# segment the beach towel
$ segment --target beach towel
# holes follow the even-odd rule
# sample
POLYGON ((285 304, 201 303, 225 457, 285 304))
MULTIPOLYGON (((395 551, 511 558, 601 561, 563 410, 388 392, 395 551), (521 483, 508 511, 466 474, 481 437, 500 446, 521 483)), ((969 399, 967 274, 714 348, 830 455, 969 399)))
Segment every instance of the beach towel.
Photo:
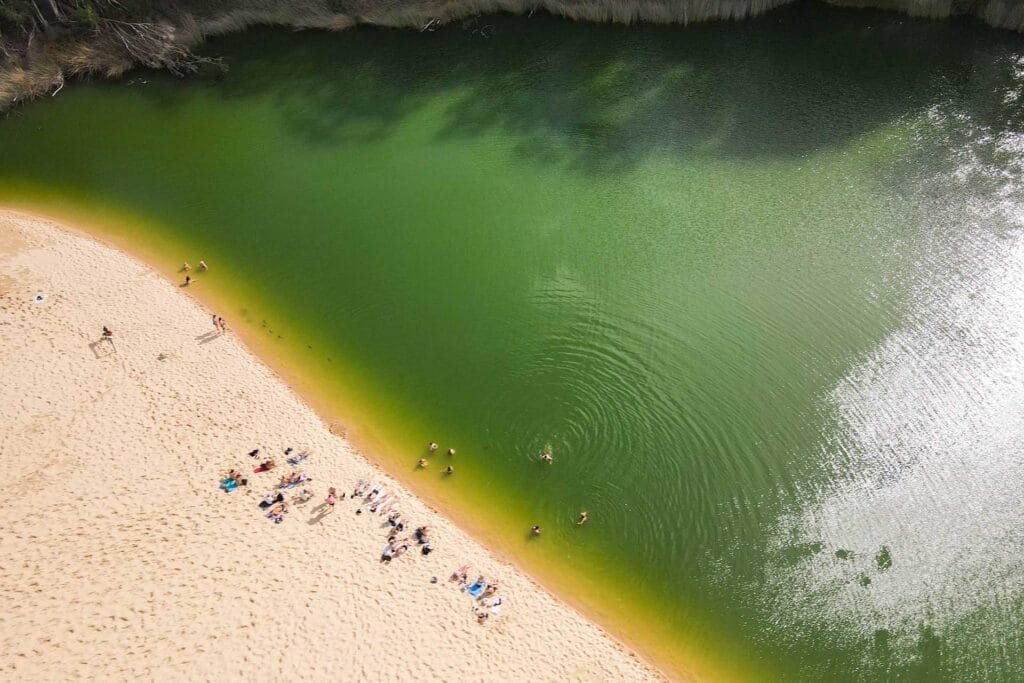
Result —
POLYGON ((294 457, 288 459, 288 464, 294 467, 298 465, 310 457, 308 453, 304 453, 294 457))
POLYGON ((237 482, 232 478, 229 478, 220 483, 220 487, 226 491, 234 490, 237 486, 237 482))
POLYGON ((256 473, 260 473, 266 471, 268 471, 268 468, 264 468, 261 464, 261 466, 254 468, 253 472, 256 473))
POLYGON ((483 593, 486 589, 488 585, 486 582, 482 583, 476 582, 466 590, 472 598, 478 599, 483 593))

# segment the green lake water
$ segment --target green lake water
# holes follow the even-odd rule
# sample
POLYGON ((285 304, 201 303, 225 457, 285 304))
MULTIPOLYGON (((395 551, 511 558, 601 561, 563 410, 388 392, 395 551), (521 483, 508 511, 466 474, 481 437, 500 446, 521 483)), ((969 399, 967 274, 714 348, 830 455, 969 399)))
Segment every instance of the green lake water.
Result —
POLYGON ((58 95, 18 109, 0 122, 0 201, 108 217, 112 236, 165 255, 165 267, 202 258, 213 266, 197 283, 230 304, 221 315, 297 367, 371 443, 384 463, 468 526, 670 668, 688 666, 706 676, 797 680, 1019 680, 1024 678, 1024 509, 1019 491, 1024 469, 1024 191, 1024 41, 969 21, 925 22, 894 15, 797 5, 753 21, 681 27, 585 25, 548 18, 489 17, 426 32, 363 29, 333 34, 262 29, 214 40, 202 49, 225 58, 230 71, 183 80, 143 71, 115 83, 71 84, 58 95), (443 454, 425 471, 414 470, 430 439, 458 449, 453 477, 442 477, 443 454), (553 446, 554 464, 538 462, 544 444, 553 446), (585 508, 591 524, 573 523, 585 508))

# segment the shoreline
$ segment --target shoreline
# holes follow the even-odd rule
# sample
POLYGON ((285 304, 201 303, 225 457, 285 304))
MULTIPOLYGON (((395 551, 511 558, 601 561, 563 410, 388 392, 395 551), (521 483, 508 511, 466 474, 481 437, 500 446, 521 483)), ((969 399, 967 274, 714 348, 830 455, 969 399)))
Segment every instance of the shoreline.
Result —
MULTIPOLYGON (((656 668, 650 660, 644 659, 635 651, 628 649, 627 641, 619 640, 597 621, 591 620, 574 603, 555 596, 553 592, 537 580, 532 574, 527 572, 500 552, 497 553, 481 545, 474 536, 467 536, 463 530, 467 525, 460 525, 450 520, 452 516, 439 513, 430 497, 423 497, 421 493, 413 494, 409 493, 405 478, 397 475, 379 463, 367 460, 358 447, 358 440, 355 448, 350 436, 341 438, 331 432, 331 418, 324 418, 325 411, 307 396, 272 364, 268 364, 264 359, 250 350, 250 345, 244 337, 238 338, 233 330, 229 336, 235 337, 234 341, 227 339, 216 339, 217 343, 209 346, 231 346, 233 354, 238 355, 244 359, 247 371, 252 371, 265 376, 266 380, 274 384, 294 401, 298 410, 308 414, 304 418, 315 420, 318 428, 318 438, 322 441, 326 435, 332 440, 340 442, 344 451, 345 465, 350 469, 355 468, 370 469, 376 477, 391 479, 390 485, 401 491, 402 501, 409 500, 412 506, 420 508, 422 514, 437 518, 437 525, 452 527, 445 530, 444 539, 439 546, 448 545, 447 539, 451 536, 459 537, 458 542, 459 548, 468 543, 480 557, 467 557, 453 565, 452 568, 466 562, 482 567, 485 563, 491 565, 492 571, 513 576, 517 594, 514 600, 509 600, 511 609, 516 613, 515 621, 516 627, 524 626, 531 621, 539 621, 540 612, 528 615, 526 605, 535 600, 547 600, 555 606, 546 606, 545 621, 551 617, 551 610, 557 610, 558 621, 571 624, 573 628, 591 632, 587 637, 587 661, 593 659, 594 648, 609 651, 598 659, 620 669, 619 674, 629 671, 629 676, 656 679, 665 677, 666 673, 656 668), (524 600, 521 592, 529 596, 529 600, 524 600)), ((0 234, 0 273, 4 272, 13 260, 25 250, 15 251, 13 256, 3 249, 7 233, 11 232, 10 225, 17 225, 17 230, 29 236, 29 243, 52 240, 52 235, 56 235, 61 248, 80 252, 84 250, 103 254, 103 258, 127 264, 120 270, 125 271, 131 270, 128 266, 143 269, 135 276, 145 278, 151 275, 157 275, 158 287, 165 290, 165 296, 161 297, 161 303, 165 303, 163 299, 175 300, 180 298, 182 306, 191 309, 192 317, 198 320, 206 320, 206 327, 209 327, 209 318, 202 297, 193 295, 185 297, 175 296, 182 293, 179 288, 176 292, 173 285, 168 281, 169 273, 163 272, 159 268, 155 268, 145 259, 140 263, 137 257, 119 245, 113 245, 91 233, 74 222, 36 211, 29 212, 20 207, 16 208, 0 207, 0 224, 5 228, 0 234)), ((232 452, 231 456, 223 456, 211 454, 212 460, 221 460, 210 465, 219 471, 246 464, 244 453, 237 455, 232 452)), ((235 522, 254 527, 269 532, 265 536, 271 535, 263 520, 247 512, 239 514, 235 522)), ((6 289, 21 294, 26 294, 18 289, 24 287, 20 280, 9 283, 10 275, 6 279, 0 277, 0 296, 10 298, 11 294, 6 289)), ((492 622, 482 627, 472 624, 476 631, 469 631, 480 643, 487 644, 487 633, 502 628, 492 622)), ((447 565, 457 561, 449 551, 437 552, 429 559, 435 573, 440 571, 437 567, 437 562, 443 559, 447 565)), ((407 565, 414 567, 426 563, 428 558, 417 556, 402 564, 403 571, 407 570, 407 565)), ((559 652, 561 657, 570 655, 557 641, 549 644, 547 652, 559 652)), ((374 569, 376 561, 374 556, 370 555, 362 559, 367 565, 366 571, 379 573, 374 569)), ((246 495, 254 501, 258 500, 257 494, 263 495, 259 487, 251 487, 246 495)), ((480 672, 468 662, 465 671, 454 672, 458 675, 468 675, 480 672)), ((333 482, 341 492, 351 486, 355 481, 339 481, 333 482)), ((304 520, 299 519, 286 522, 283 526, 300 526, 304 520)), ((528 640, 534 638, 531 627, 527 627, 526 631, 521 635, 528 640)), ((535 671, 527 671, 529 676, 544 676, 543 669, 539 668, 535 671)), ((0 635, 6 640, 11 635, 6 628, 0 628, 0 635)), ((554 674, 559 662, 544 662, 545 666, 556 666, 549 672, 554 674)), ((577 669, 577 673, 586 678, 591 677, 593 671, 583 675, 584 669, 577 669)), ((314 489, 324 489, 327 484, 314 482, 314 489)), ((153 311, 148 311, 146 315, 157 315, 161 313, 155 306, 153 311)), ((30 312, 35 304, 23 303, 22 308, 27 308, 30 312)), ((81 273, 62 273, 61 277, 73 277, 81 273)), ((507 616, 496 619, 499 624, 506 621, 511 621, 507 616)), ((11 642, 8 652, 16 652, 18 648, 11 642)), ((115 332, 115 342, 119 337, 119 328, 112 325, 115 332)), ((542 662, 531 659, 531 664, 538 668, 542 662)), ((371 533, 372 537, 380 536, 379 541, 383 542, 385 535, 371 533)), ((16 354, 13 366, 16 372, 19 368, 16 354)), ((38 310, 43 310, 49 305, 45 302, 38 306, 38 310)), ((507 576, 501 582, 503 586, 509 585, 507 576)), ((5 347, 10 345, 10 340, 5 340, 3 334, 0 341, 6 341, 5 347)), ((295 445, 305 444, 301 439, 295 439, 295 445)), ((23 596, 20 599, 22 606, 28 604, 23 596)), ((20 434, 16 434, 13 441, 18 441, 20 434)), ((441 585, 445 583, 444 578, 439 576, 441 585)), ((69 391, 81 387, 63 388, 69 391)), ((516 675, 501 671, 501 675, 516 675)), ((464 594, 457 597, 469 600, 464 594)), ((164 361, 150 361, 150 363, 163 363, 164 361)), ((317 490, 318 498, 324 492, 317 490)), ((343 510, 347 509, 343 504, 338 506, 343 510)), ((493 657, 493 653, 487 653, 486 657, 493 657)), ((6 669, 10 664, 5 663, 2 668, 6 669)), ((22 296, 21 301, 27 301, 27 297, 22 296)), ((454 616, 465 618, 462 613, 454 616)), ((115 276, 108 275, 103 278, 108 279, 115 276)), ((215 509, 211 512, 226 512, 215 509)), ((44 432, 40 438, 48 437, 44 432)), ((438 587, 427 584, 431 589, 438 587)), ((4 440, 11 441, 11 435, 4 440)), ((302 516, 302 512, 292 516, 302 516)), ((150 283, 146 283, 146 287, 150 288, 150 283)), ((35 251, 40 251, 37 244, 35 251)), ((315 447, 313 452, 320 452, 315 447)), ((17 585, 16 581, 8 583, 17 585)), ((273 414, 265 411, 268 416, 273 414)), ((219 500, 216 495, 213 500, 219 500)), ((581 652, 574 656, 580 656, 581 652)))

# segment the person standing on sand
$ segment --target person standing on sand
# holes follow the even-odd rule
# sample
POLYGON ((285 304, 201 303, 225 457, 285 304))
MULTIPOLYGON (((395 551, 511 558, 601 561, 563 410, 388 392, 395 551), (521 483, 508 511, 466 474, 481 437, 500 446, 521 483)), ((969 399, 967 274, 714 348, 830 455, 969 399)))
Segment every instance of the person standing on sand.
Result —
POLYGON ((215 329, 220 330, 219 319, 217 315, 213 313, 212 318, 212 324, 214 325, 215 329))
POLYGON ((336 501, 336 491, 335 487, 329 487, 328 494, 325 502, 329 509, 333 512, 336 501))
POLYGON ((227 328, 226 321, 221 317, 217 317, 217 325, 222 333, 227 333, 227 328))

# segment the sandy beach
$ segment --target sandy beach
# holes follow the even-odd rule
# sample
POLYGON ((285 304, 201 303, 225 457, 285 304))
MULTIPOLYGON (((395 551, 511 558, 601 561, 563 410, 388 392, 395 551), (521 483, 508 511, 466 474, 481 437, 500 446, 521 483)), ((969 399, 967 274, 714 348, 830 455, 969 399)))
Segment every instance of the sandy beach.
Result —
MULTIPOLYGON (((208 311, 148 266, 116 250, 42 219, 0 211, 0 461, 6 509, 0 544, 0 673, 12 680, 60 680, 69 678, 226 679, 577 680, 658 679, 657 673, 592 623, 423 504, 328 429, 322 420, 230 333, 216 334, 208 311), (379 560, 388 535, 387 520, 346 497, 331 511, 320 505, 330 485, 349 495, 360 478, 377 484, 395 498, 410 537, 413 528, 429 524, 433 553, 423 556, 414 539, 407 554, 387 564, 379 560), (267 518, 257 505, 285 473, 306 472, 316 496, 306 504, 293 504, 279 525, 267 518), (498 584, 502 605, 482 626, 473 610, 489 610, 448 579, 454 569, 467 563, 471 583, 479 574, 498 584), (258 447, 279 463, 275 470, 257 474, 248 452, 258 447), (246 473, 248 485, 227 493, 217 486, 232 467, 246 473), (313 455, 296 468, 285 464, 284 448, 308 449, 313 455), (100 338, 103 325, 114 331, 110 340, 100 338)), ((283 491, 290 502, 300 487, 283 491)))

